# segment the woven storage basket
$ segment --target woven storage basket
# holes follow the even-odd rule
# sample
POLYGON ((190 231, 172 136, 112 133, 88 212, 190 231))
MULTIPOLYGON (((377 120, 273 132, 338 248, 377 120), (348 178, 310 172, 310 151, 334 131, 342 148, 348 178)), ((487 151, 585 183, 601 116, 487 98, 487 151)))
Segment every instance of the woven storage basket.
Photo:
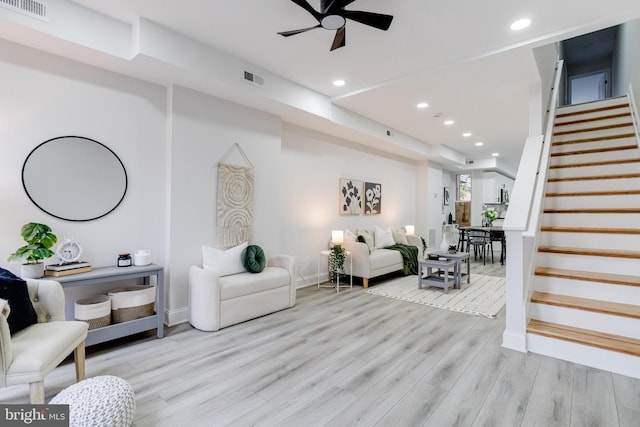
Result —
POLYGON ((108 294, 111 301, 111 310, 112 318, 114 323, 120 323, 140 318, 149 316, 154 314, 155 294, 155 287, 150 285, 134 285, 111 290, 108 294))
POLYGON ((111 320, 111 301, 109 297, 105 295, 97 295, 92 297, 79 300, 75 302, 75 312, 74 316, 76 320, 84 321, 89 324, 89 329, 94 329, 104 327, 109 325, 111 320))

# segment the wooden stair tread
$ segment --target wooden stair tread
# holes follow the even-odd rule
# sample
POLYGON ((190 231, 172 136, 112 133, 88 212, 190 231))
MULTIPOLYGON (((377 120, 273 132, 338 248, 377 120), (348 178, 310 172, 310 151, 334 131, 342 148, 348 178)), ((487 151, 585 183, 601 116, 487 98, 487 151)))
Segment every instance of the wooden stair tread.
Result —
POLYGON ((527 326, 527 332, 530 333, 585 345, 635 356, 640 356, 640 340, 631 338, 563 325, 532 319, 527 326))
POLYGON ((611 284, 631 286, 640 286, 640 276, 635 276, 616 274, 570 270, 545 267, 537 267, 535 270, 535 275, 540 276, 552 277, 575 280, 579 280, 611 284))
POLYGON ((628 117, 632 116, 630 112, 624 112, 626 113, 621 113, 608 115, 604 116, 599 116, 591 118, 575 120, 559 123, 555 123, 555 127, 586 123, 603 120, 607 120, 612 119, 624 117, 628 117))
POLYGON ((593 149, 579 150, 564 152, 557 152, 551 153, 551 157, 566 156, 573 155, 594 154, 608 152, 630 150, 634 150, 638 148, 638 146, 634 144, 630 144, 628 145, 618 146, 597 148, 593 149))
POLYGON ((599 126, 588 128, 579 129, 564 131, 554 132, 552 136, 560 136, 567 135, 597 131, 615 129, 633 126, 633 122, 626 122, 624 123, 612 124, 603 126, 599 126))
POLYGON ((595 191, 573 192, 547 192, 545 197, 578 197, 585 196, 583 197, 596 196, 613 196, 636 195, 640 195, 640 189, 636 190, 617 190, 595 191))
POLYGON ((623 179, 640 178, 640 173, 629 173, 627 174, 622 174, 602 175, 580 176, 574 177, 552 178, 548 178, 546 182, 559 182, 572 181, 595 180, 600 180, 623 179))
POLYGON ((597 112, 608 111, 621 108, 629 108, 629 103, 621 103, 623 104, 618 104, 602 107, 595 108, 586 110, 577 111, 566 113, 562 112, 563 107, 560 107, 557 111, 556 118, 560 118, 573 116, 585 114, 589 114, 597 112))
POLYGON ((640 234, 640 229, 634 228, 611 228, 589 227, 564 227, 548 226, 544 226, 540 228, 542 232, 553 232, 576 233, 584 233, 607 234, 632 234, 630 235, 640 234))
POLYGON ((626 133, 624 134, 620 134, 610 135, 595 137, 585 138, 573 140, 565 141, 553 141, 552 145, 563 145, 581 143, 611 140, 629 138, 636 137, 635 133, 626 133))
POLYGON ((640 319, 640 306, 635 305, 618 303, 609 301, 590 299, 535 291, 531 297, 531 302, 535 303, 580 310, 631 318, 640 319))
POLYGON ((614 250, 600 249, 580 248, 570 247, 548 246, 542 245, 538 247, 538 252, 551 253, 574 255, 594 256, 636 259, 640 259, 640 252, 636 251, 622 250, 614 250))
POLYGON ((582 167, 601 166, 616 165, 625 164, 636 163, 640 162, 640 158, 629 158, 625 159, 611 160, 604 161, 576 163, 561 165, 552 165, 548 168, 552 169, 573 168, 582 167))
POLYGON ((576 208, 556 209, 544 209, 542 213, 553 214, 635 214, 640 213, 640 208, 576 208))

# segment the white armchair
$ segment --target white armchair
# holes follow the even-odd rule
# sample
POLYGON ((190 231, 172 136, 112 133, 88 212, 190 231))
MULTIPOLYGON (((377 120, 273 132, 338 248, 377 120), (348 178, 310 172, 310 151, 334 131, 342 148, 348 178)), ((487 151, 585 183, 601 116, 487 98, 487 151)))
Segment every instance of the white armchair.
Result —
POLYGON ((85 342, 89 325, 85 322, 65 320, 65 299, 62 287, 58 282, 47 280, 37 280, 27 279, 29 295, 38 317, 37 323, 11 335, 7 321, 10 310, 7 300, 0 300, 0 386, 4 387, 20 384, 30 383, 30 399, 32 404, 43 404, 45 395, 44 390, 44 377, 52 371, 73 351, 74 353, 77 382, 85 378, 85 342))

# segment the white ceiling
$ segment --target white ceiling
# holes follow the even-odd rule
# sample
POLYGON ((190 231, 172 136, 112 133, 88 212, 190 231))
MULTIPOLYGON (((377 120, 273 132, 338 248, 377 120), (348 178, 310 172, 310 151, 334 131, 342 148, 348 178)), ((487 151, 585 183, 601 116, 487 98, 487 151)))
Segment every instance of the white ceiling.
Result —
MULTIPOLYGON (((529 107, 531 90, 540 80, 531 49, 640 17, 640 2, 636 0, 608 0, 604 14, 602 0, 546 0, 526 1, 500 0, 465 0, 436 2, 429 0, 357 0, 346 8, 394 15, 390 29, 385 32, 351 21, 347 22, 346 47, 329 52, 334 33, 320 28, 285 39, 277 32, 312 26, 318 24, 311 15, 289 0, 74 0, 78 4, 133 25, 139 16, 219 50, 233 55, 332 99, 332 103, 380 123, 388 128, 434 146, 444 145, 465 154, 467 161, 485 158, 498 151, 503 160, 517 168, 522 145, 529 132, 529 107), (512 21, 524 17, 532 18, 533 23, 529 28, 516 33, 508 28, 512 21), (331 83, 336 78, 346 79, 346 86, 336 89, 331 83), (429 108, 418 111, 415 105, 421 101, 429 102, 429 108), (456 120, 454 126, 443 126, 444 118, 456 120), (462 132, 473 132, 472 138, 462 138, 462 132), (479 148, 473 144, 480 139, 486 144, 479 148), (437 119, 432 117, 435 112, 443 115, 437 119)), ((151 64, 146 70, 138 71, 152 76, 155 71, 151 64)), ((318 10, 321 0, 308 0, 318 10)))

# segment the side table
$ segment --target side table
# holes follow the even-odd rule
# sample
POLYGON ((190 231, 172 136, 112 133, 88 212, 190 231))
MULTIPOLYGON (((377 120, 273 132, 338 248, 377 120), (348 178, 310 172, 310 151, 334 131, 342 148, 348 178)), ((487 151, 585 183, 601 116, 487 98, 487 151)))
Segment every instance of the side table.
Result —
MULTIPOLYGON (((320 285, 320 268, 321 260, 326 257, 328 261, 331 250, 324 250, 319 253, 317 268, 317 288, 326 287, 336 288, 337 293, 339 293, 340 288, 352 288, 353 282, 353 277, 350 273, 350 280, 349 285, 340 285, 340 275, 341 274, 337 273, 337 281, 336 285, 331 284, 329 285, 320 285)), ((350 271, 353 271, 353 267, 351 255, 351 251, 345 251, 345 256, 349 259, 351 268, 350 271)))
POLYGON ((448 295, 449 281, 449 269, 453 267, 454 271, 453 282, 453 286, 455 289, 456 278, 458 271, 458 262, 454 259, 449 259, 441 261, 439 260, 427 260, 419 261, 418 278, 418 288, 421 289, 423 285, 440 287, 444 289, 444 293, 448 295), (444 276, 440 276, 439 274, 433 274, 433 268, 440 270, 444 270, 444 276), (427 275, 423 278, 422 273, 423 267, 426 267, 427 275))

